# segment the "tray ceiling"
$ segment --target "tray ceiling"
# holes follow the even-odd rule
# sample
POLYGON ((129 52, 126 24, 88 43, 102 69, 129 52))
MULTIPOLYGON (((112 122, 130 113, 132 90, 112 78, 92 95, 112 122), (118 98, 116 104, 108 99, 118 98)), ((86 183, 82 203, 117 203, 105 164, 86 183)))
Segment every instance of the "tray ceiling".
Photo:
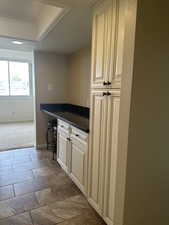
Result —
POLYGON ((53 51, 61 53, 70 53, 79 48, 84 47, 90 43, 91 39, 92 5, 98 1, 96 0, 13 0, 11 5, 11 0, 0 0, 0 48, 16 49, 27 50, 32 49, 36 49, 44 51, 53 51), (23 45, 19 46, 12 45, 12 40, 19 40, 23 42, 23 45))
POLYGON ((57 22, 69 9, 65 7, 60 7, 43 3, 38 1, 17 0, 13 0, 11 5, 11 0, 0 0, 0 36, 3 37, 18 38, 18 39, 38 41, 46 35, 51 26, 57 22))

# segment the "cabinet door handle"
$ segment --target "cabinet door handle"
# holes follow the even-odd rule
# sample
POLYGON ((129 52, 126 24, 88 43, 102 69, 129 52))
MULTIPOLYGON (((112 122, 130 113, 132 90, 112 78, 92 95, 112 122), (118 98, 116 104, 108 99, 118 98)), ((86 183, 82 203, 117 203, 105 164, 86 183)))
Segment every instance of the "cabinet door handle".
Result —
POLYGON ((73 141, 69 138, 66 139, 70 142, 73 141))
POLYGON ((109 81, 106 83, 109 85, 111 85, 111 82, 109 81))
POLYGON ((105 92, 103 92, 103 96, 106 96, 108 94, 105 92))
POLYGON ((74 135, 77 137, 79 137, 79 135, 77 134, 74 135))
POLYGON ((107 85, 109 83, 104 81, 103 84, 103 85, 107 85))
POLYGON ((106 95, 109 96, 112 94, 109 92, 107 92, 106 95))
POLYGON ((65 126, 61 125, 62 128, 65 128, 63 127, 65 126))

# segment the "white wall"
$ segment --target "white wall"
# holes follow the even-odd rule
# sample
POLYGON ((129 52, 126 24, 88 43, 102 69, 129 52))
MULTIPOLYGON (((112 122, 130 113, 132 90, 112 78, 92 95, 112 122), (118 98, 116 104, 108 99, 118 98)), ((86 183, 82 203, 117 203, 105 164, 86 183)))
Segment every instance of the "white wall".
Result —
POLYGON ((39 52, 35 51, 34 54, 35 70, 35 74, 36 96, 36 123, 37 143, 37 147, 42 147, 45 143, 46 121, 44 114, 40 111, 40 104, 43 103, 61 103, 66 102, 68 101, 67 96, 67 81, 68 83, 67 76, 67 59, 65 56, 54 54, 56 53, 51 53, 39 52))
POLYGON ((34 112, 33 109, 33 101, 32 97, 30 98, 7 98, 9 99, 4 98, 0 98, 0 123, 11 122, 30 121, 32 121, 34 112))
MULTIPOLYGON (((10 122, 29 121, 33 120, 34 118, 33 96, 29 97, 0 97, 0 123, 10 122)), ((27 61, 31 63, 33 58, 32 52, 27 52, 8 50, 0 49, 0 59, 19 60, 23 61, 27 61)))
POLYGON ((69 94, 68 93, 69 99, 69 103, 89 107, 90 103, 90 87, 91 67, 91 48, 86 48, 80 50, 69 56, 68 65, 68 80, 69 84, 68 88, 69 94))
POLYGON ((27 40, 36 40, 37 28, 34 24, 30 22, 22 21, 5 17, 0 17, 0 25, 1 29, 0 32, 0 36, 4 37, 8 37, 19 38, 27 40))

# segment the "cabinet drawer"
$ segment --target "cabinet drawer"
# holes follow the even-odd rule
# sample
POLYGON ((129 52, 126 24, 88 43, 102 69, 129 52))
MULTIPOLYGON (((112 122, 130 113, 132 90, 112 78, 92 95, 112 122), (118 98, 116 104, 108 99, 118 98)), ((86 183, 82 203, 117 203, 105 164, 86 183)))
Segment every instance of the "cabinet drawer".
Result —
POLYGON ((70 125, 67 123, 63 121, 58 119, 58 127, 64 129, 65 131, 69 131, 70 129, 70 125))
POLYGON ((88 142, 88 133, 86 133, 77 128, 76 128, 72 126, 71 128, 72 130, 71 136, 80 141, 84 142, 88 142))

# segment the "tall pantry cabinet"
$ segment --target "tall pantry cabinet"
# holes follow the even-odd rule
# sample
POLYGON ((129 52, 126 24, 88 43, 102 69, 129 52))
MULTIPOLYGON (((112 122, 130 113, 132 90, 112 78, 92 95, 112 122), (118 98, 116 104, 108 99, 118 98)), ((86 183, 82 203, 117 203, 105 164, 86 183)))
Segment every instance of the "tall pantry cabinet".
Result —
POLYGON ((120 105, 120 90, 123 71, 123 59, 125 27, 125 11, 126 9, 125 0, 107 0, 96 6, 94 10, 93 25, 92 59, 91 96, 90 142, 89 157, 88 182, 88 199, 90 203, 103 218, 108 225, 120 225, 120 218, 115 214, 117 202, 116 192, 117 182, 116 175, 118 172, 117 164, 118 150, 118 128, 120 105))

